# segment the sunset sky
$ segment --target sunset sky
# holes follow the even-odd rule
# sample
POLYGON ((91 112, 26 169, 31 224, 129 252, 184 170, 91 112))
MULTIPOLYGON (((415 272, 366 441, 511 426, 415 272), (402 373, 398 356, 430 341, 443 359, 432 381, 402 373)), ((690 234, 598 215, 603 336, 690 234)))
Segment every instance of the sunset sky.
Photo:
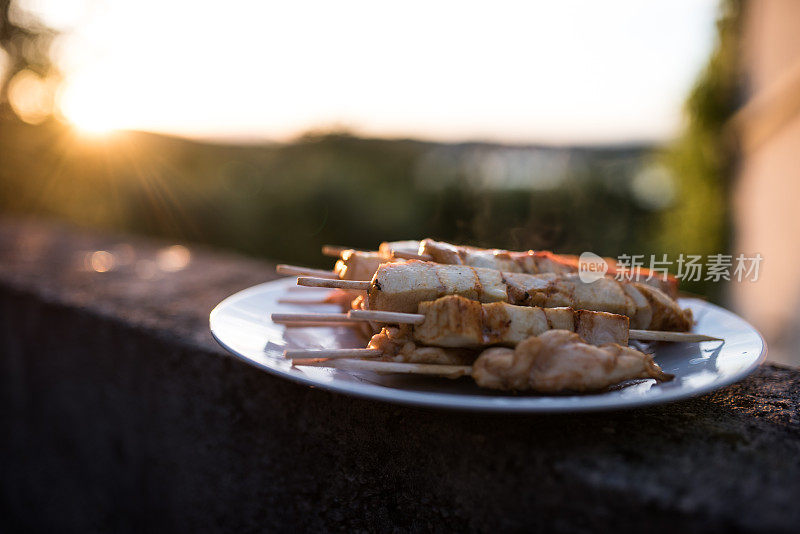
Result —
POLYGON ((245 140, 288 139, 310 129, 345 127, 363 135, 404 136, 445 140, 492 140, 514 142, 594 143, 668 139, 680 124, 683 99, 713 46, 716 2, 711 0, 648 2, 625 1, 519 2, 272 2, 159 0, 119 1, 63 0, 24 0, 21 5, 64 33, 57 43, 55 56, 67 79, 59 97, 63 114, 76 125, 91 130, 140 129, 205 138, 245 140))

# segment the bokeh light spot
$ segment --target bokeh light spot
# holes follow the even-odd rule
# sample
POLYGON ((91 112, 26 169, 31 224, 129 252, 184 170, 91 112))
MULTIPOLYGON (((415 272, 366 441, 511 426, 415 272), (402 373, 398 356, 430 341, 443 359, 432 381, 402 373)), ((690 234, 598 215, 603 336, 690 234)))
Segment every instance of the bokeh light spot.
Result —
POLYGON ((91 253, 89 260, 89 265, 92 270, 99 273, 107 272, 113 269, 115 265, 115 260, 113 254, 104 250, 99 250, 91 253))
POLYGON ((167 272, 176 272, 184 269, 190 263, 191 257, 189 249, 181 245, 174 245, 163 249, 158 252, 156 258, 156 264, 160 270, 167 272))
POLYGON ((53 84, 30 70, 26 69, 16 74, 9 83, 8 90, 9 103, 19 118, 30 124, 40 124, 51 115, 53 108, 53 84))

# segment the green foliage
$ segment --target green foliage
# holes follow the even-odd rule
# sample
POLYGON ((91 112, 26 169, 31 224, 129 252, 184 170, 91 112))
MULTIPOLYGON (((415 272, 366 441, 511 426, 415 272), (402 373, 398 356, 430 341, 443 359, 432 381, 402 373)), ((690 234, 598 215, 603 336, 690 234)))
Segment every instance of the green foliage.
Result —
POLYGON ((373 249, 380 241, 431 236, 467 243, 514 248, 553 248, 567 252, 595 251, 602 254, 649 253, 655 213, 639 205, 630 193, 629 180, 637 172, 648 150, 643 147, 568 151, 572 159, 559 186, 547 188, 500 188, 470 183, 471 168, 457 165, 450 170, 454 181, 438 184, 419 175, 420 162, 432 151, 445 149, 457 155, 510 150, 497 145, 445 145, 402 140, 370 140, 339 134, 309 136, 287 145, 238 146, 201 143, 144 133, 121 133, 107 140, 83 139, 55 121, 37 127, 6 119, 0 125, 0 210, 59 218, 85 226, 141 233, 232 248, 251 255, 314 265, 326 265, 318 250, 325 242, 373 249))
POLYGON ((0 0, 0 47, 8 54, 9 64, 4 72, 0 72, 0 102, 7 101, 8 82, 19 72, 25 69, 31 70, 42 77, 58 77, 58 73, 54 67, 50 53, 50 49, 56 34, 52 29, 46 27, 39 21, 24 11, 12 0, 0 0))
MULTIPOLYGON (((7 79, 0 82, 0 208, 7 212, 55 218, 90 227, 146 234, 225 247, 256 256, 315 266, 330 264, 318 251, 326 243, 369 249, 386 240, 434 237, 461 243, 517 249, 552 249, 570 254, 590 250, 602 255, 684 253, 708 255, 728 250, 728 187, 734 154, 722 133, 737 101, 736 59, 740 1, 730 0, 724 3, 718 27, 718 45, 685 104, 689 123, 672 148, 655 156, 649 146, 562 149, 475 144, 449 145, 403 140, 362 139, 341 133, 307 135, 291 144, 240 146, 202 143, 145 133, 120 133, 108 139, 83 139, 54 119, 35 127, 20 122, 3 102, 7 79), (659 206, 637 197, 633 180, 655 162, 668 166, 678 186, 678 199, 659 206), (481 170, 481 158, 510 152, 527 154, 518 177, 498 182, 481 170), (425 166, 436 154, 443 155, 432 171, 425 166)), ((27 67, 43 76, 56 76, 47 54, 54 34, 32 19, 22 25, 11 21, 12 0, 0 0, 0 44, 12 57, 11 75, 27 67)), ((713 288, 702 283, 688 286, 694 291, 715 296, 713 288)))
MULTIPOLYGON (((717 26, 717 43, 708 63, 698 79, 685 104, 687 123, 681 136, 663 156, 663 160, 678 180, 679 196, 674 208, 665 212, 661 220, 663 230, 659 240, 664 250, 672 255, 681 253, 707 255, 727 252, 730 247, 730 185, 735 163, 735 148, 726 132, 726 124, 737 107, 740 82, 737 69, 742 2, 735 0, 729 0, 723 3, 717 26)), ((698 291, 706 292, 714 289, 698 284, 689 288, 698 291)))

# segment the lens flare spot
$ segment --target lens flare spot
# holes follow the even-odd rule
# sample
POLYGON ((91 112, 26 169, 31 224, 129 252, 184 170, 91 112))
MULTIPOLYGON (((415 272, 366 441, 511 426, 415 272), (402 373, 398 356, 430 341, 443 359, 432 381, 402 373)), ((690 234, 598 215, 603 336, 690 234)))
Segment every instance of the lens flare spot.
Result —
POLYGON ((188 248, 181 245, 174 245, 163 249, 158 252, 156 258, 156 264, 161 271, 168 272, 176 272, 182 270, 187 267, 191 259, 191 254, 188 248))
POLYGON ((88 263, 91 270, 100 273, 108 272, 115 267, 115 258, 110 252, 103 250, 93 251, 90 255, 88 263))
POLYGON ((63 88, 58 97, 58 107, 64 118, 80 132, 92 136, 99 136, 106 135, 118 129, 118 118, 115 113, 113 96, 104 89, 104 85, 99 81, 94 83, 79 77, 70 82, 63 88))
POLYGON ((8 96, 10 105, 19 118, 30 124, 40 124, 51 115, 53 108, 53 90, 52 83, 30 70, 26 69, 16 74, 8 84, 8 96))

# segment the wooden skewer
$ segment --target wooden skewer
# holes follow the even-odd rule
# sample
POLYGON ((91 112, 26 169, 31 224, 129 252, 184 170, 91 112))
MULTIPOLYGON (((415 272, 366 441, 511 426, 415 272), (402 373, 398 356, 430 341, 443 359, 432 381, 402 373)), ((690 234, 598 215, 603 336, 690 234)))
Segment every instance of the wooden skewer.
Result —
POLYGON ((347 314, 350 318, 359 319, 365 321, 371 321, 384 323, 413 324, 420 324, 425 321, 425 315, 418 314, 382 311, 364 310, 350 310, 347 314))
POLYGON ((298 328, 321 327, 340 327, 344 328, 351 327, 358 325, 358 322, 349 321, 343 320, 345 321, 329 321, 325 322, 315 321, 297 321, 277 322, 274 324, 281 324, 288 328, 298 328))
MULTIPOLYGON (((320 317, 320 322, 352 320, 350 321, 368 321, 395 324, 421 324, 425 319, 425 315, 419 314, 366 310, 350 310, 347 314, 273 314, 273 317, 280 315, 287 323, 294 317, 298 321, 308 322, 313 321, 315 317, 320 317)), ((645 341, 690 342, 717 341, 723 341, 722 338, 687 332, 641 330, 631 329, 629 333, 629 339, 645 341)))
POLYGON ((322 254, 326 256, 333 257, 340 257, 341 253, 346 250, 350 250, 346 247, 329 245, 324 245, 322 248, 322 254))
POLYGON ((370 281, 355 281, 310 277, 298 277, 297 282, 298 286, 336 288, 367 291, 370 287, 370 281))
MULTIPOLYGON (((686 332, 641 330, 632 329, 629 332, 629 339, 648 341, 696 342, 709 341, 723 341, 719 338, 705 335, 686 332)), ((379 322, 384 323, 413 324, 417 325, 423 323, 426 315, 420 314, 366 310, 349 310, 348 316, 368 321, 379 322)))
POLYGON ((311 305, 330 304, 334 304, 326 299, 299 299, 285 298, 277 299, 277 303, 281 304, 300 305, 311 305))
POLYGON ((296 323, 326 323, 349 322, 359 322, 360 319, 350 317, 346 314, 342 313, 273 313, 271 316, 272 321, 279 324, 296 323))
POLYGON ((329 359, 356 358, 362 358, 376 356, 380 356, 383 352, 379 349, 305 349, 287 350, 283 353, 285 358, 295 360, 304 360, 324 358, 329 359))
POLYGON ((660 331, 646 330, 629 330, 629 339, 648 341, 690 342, 715 341, 725 341, 721 338, 687 332, 660 331))
POLYGON ((283 264, 278 264, 275 271, 280 274, 298 276, 310 276, 322 278, 338 278, 337 273, 331 270, 325 270, 291 265, 283 264))
POLYGON ((303 365, 321 367, 331 367, 345 370, 368 371, 383 373, 394 373, 442 376, 453 378, 471 375, 472 367, 470 366, 408 363, 351 359, 336 359, 338 360, 314 361, 304 362, 295 360, 293 365, 303 365))
POLYGON ((329 245, 324 245, 322 248, 322 254, 326 256, 338 258, 341 257, 342 252, 349 250, 353 250, 357 252, 368 252, 364 251, 350 247, 337 246, 329 245))
POLYGON ((431 261, 432 257, 428 255, 424 255, 418 254, 399 251, 392 252, 393 257, 404 259, 413 259, 425 261, 431 261))
POLYGON ((278 322, 282 324, 297 323, 304 323, 311 324, 316 323, 321 324, 325 324, 329 322, 361 322, 364 320, 348 317, 348 313, 279 313, 277 314, 272 314, 272 318, 273 322, 278 322), (319 320, 315 319, 319 316, 319 320))
MULTIPOLYGON (((328 245, 324 245, 322 248, 322 254, 331 257, 340 257, 342 252, 348 250, 356 250, 347 247, 328 245)), ((394 257, 402 259, 415 259, 425 261, 432 261, 432 257, 428 255, 423 255, 412 253, 399 251, 391 253, 394 257)))
POLYGON ((307 287, 294 285, 296 286, 290 286, 286 288, 286 292, 303 293, 309 295, 314 294, 318 291, 326 288, 307 287))
POLYGON ((278 313, 272 314, 272 321, 280 324, 301 323, 312 325, 315 323, 323 324, 331 322, 365 322, 370 321, 393 324, 420 324, 425 320, 425 316, 421 314, 410 314, 391 312, 377 312, 365 310, 352 310, 347 313, 278 313))

